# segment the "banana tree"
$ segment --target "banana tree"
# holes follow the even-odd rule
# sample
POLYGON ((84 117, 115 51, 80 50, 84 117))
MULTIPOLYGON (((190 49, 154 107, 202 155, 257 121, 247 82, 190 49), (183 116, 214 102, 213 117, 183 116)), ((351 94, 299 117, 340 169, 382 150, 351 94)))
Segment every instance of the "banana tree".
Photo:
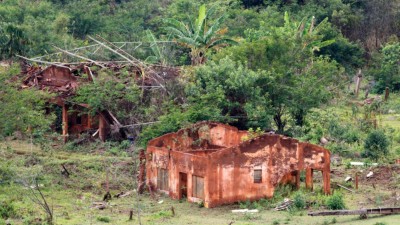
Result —
POLYGON ((315 19, 314 15, 311 19, 304 18, 299 24, 290 21, 288 12, 285 12, 284 19, 285 23, 284 28, 295 29, 295 36, 301 44, 302 50, 306 49, 312 54, 316 52, 320 51, 321 48, 331 45, 336 41, 332 39, 330 40, 323 40, 323 36, 320 33, 321 29, 328 24, 328 18, 326 18, 318 24, 315 23, 315 19))
POLYGON ((225 46, 232 44, 236 44, 237 42, 224 36, 228 29, 222 29, 221 26, 222 23, 225 18, 225 15, 223 15, 214 21, 212 25, 207 24, 210 16, 214 10, 206 11, 206 5, 200 6, 198 16, 194 23, 190 20, 186 22, 179 21, 175 19, 170 18, 165 20, 167 25, 166 30, 169 31, 178 43, 190 49, 191 62, 193 66, 194 65, 204 64, 206 61, 206 54, 209 49, 213 49, 225 46))

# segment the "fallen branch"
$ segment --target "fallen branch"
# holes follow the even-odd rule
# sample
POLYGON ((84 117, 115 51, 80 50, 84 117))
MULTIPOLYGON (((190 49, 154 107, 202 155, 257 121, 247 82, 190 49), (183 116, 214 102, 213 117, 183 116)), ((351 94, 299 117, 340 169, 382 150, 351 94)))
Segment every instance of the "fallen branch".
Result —
POLYGON ((336 185, 350 192, 354 193, 354 190, 352 190, 342 185, 338 184, 336 185))

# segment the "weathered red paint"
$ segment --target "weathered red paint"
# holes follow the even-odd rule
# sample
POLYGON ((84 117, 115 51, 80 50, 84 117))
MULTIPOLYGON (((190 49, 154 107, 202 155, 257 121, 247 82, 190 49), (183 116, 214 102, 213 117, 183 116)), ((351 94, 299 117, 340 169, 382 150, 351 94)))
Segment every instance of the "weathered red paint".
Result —
POLYGON ((182 176, 186 176, 187 188, 187 199, 191 202, 203 201, 206 208, 247 200, 254 200, 267 197, 272 197, 276 186, 281 183, 293 183, 299 186, 300 176, 300 171, 307 170, 308 187, 312 186, 309 173, 313 170, 323 171, 324 190, 326 194, 330 194, 330 152, 322 147, 307 143, 300 142, 294 139, 274 134, 266 134, 250 140, 242 141, 243 137, 247 137, 247 132, 241 131, 234 127, 214 122, 200 122, 188 128, 153 139, 148 143, 147 152, 147 184, 158 189, 157 184, 158 168, 166 169, 168 173, 168 190, 162 190, 175 199, 182 198, 182 176), (204 181, 204 199, 193 197, 193 176, 202 177, 204 181), (254 170, 261 170, 262 178, 260 183, 254 183, 254 170))

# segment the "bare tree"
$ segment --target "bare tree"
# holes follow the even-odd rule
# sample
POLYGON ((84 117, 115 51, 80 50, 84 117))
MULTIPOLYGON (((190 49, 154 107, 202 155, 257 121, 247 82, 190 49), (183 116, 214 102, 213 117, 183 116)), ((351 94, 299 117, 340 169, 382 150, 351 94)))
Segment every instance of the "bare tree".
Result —
POLYGON ((24 182, 25 186, 28 188, 29 192, 27 195, 30 199, 33 202, 37 205, 45 212, 47 217, 46 219, 48 223, 49 224, 53 224, 54 216, 53 212, 53 208, 51 207, 50 206, 43 193, 38 182, 38 178, 34 176, 33 181, 33 185, 28 185, 28 184, 24 182))

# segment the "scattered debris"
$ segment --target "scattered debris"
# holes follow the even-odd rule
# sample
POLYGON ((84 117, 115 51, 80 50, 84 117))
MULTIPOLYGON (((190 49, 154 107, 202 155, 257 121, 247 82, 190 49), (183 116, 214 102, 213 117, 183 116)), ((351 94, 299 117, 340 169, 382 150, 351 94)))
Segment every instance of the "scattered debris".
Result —
POLYGON ((160 204, 161 204, 165 201, 161 200, 157 203, 160 204))
POLYGON ((329 143, 329 142, 325 137, 321 137, 320 139, 320 143, 321 145, 325 145, 329 143))
POLYGON ((115 196, 114 194, 114 198, 121 198, 126 197, 130 195, 131 195, 132 191, 125 192, 121 191, 123 192, 117 193, 115 196))
POLYGON ((374 173, 371 171, 366 175, 367 178, 371 178, 372 177, 374 173))
POLYGON ((345 182, 347 182, 352 181, 352 177, 348 176, 345 178, 345 182))
POLYGON ((31 189, 37 189, 39 187, 44 187, 44 184, 38 184, 37 186, 33 185, 30 186, 31 189))
POLYGON ((106 202, 93 202, 92 205, 91 209, 92 208, 96 208, 100 210, 104 210, 106 208, 107 204, 106 202))
POLYGON ((331 164, 336 165, 342 165, 342 158, 338 155, 333 155, 331 158, 331 164))
POLYGON ((126 192, 121 191, 123 192, 120 192, 116 194, 112 197, 117 198, 118 198, 126 192))
POLYGON ((239 209, 237 210, 232 210, 232 213, 257 213, 260 211, 257 209, 251 209, 253 210, 245 209, 239 209))
POLYGON ((68 170, 66 168, 64 164, 60 165, 62 166, 62 169, 61 174, 67 178, 69 178, 70 174, 68 170))
POLYGON ((342 185, 338 184, 336 185, 350 192, 354 192, 354 190, 348 188, 342 185))
POLYGON ((285 198, 283 202, 277 205, 275 208, 276 211, 280 211, 289 209, 289 208, 294 202, 293 200, 286 198, 285 198))
POLYGON ((394 214, 399 214, 400 212, 400 207, 395 207, 397 208, 375 208, 369 209, 349 210, 333 210, 327 211, 313 212, 309 212, 308 215, 311 216, 322 216, 341 215, 358 215, 377 214, 387 215, 394 214))
MULTIPOLYGON (((355 166, 363 166, 366 164, 363 162, 350 162, 350 165, 355 166)), ((372 164, 367 164, 373 166, 378 166, 378 163, 370 163, 372 164)))

